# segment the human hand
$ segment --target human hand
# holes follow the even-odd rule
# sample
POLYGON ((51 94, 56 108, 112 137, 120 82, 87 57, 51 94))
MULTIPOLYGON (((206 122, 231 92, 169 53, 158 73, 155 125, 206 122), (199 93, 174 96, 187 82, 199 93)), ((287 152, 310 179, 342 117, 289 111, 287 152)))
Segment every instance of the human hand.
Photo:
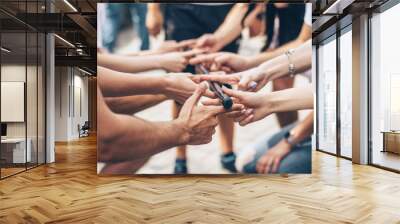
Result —
MULTIPOLYGON (((224 87, 222 87, 223 91, 232 98, 234 103, 242 105, 247 108, 239 112, 235 111, 227 113, 227 117, 232 117, 235 122, 239 122, 239 125, 244 126, 250 123, 260 120, 269 115, 273 112, 270 105, 268 95, 262 93, 244 92, 246 91, 235 90, 224 87)), ((218 105, 219 101, 218 99, 208 99, 202 102, 205 105, 218 105)))
POLYGON ((209 52, 216 52, 224 47, 220 44, 222 43, 219 39, 215 34, 205 34, 198 38, 195 47, 198 48, 205 49, 209 52))
POLYGON ((148 10, 146 16, 146 26, 150 35, 155 36, 157 36, 161 31, 163 24, 163 17, 161 12, 159 8, 157 7, 148 7, 148 10))
POLYGON ((180 72, 185 69, 188 63, 188 60, 192 57, 197 54, 203 53, 205 51, 198 49, 194 49, 192 50, 181 52, 175 52, 167 53, 160 55, 159 64, 160 62, 160 68, 166 70, 170 72, 180 72))
POLYGON ((204 75, 199 75, 197 78, 199 82, 204 81, 214 81, 234 85, 238 85, 238 90, 249 91, 257 91, 264 87, 270 80, 269 76, 262 72, 261 68, 256 67, 256 68, 251 69, 241 72, 229 74, 221 74, 223 73, 204 75))
MULTIPOLYGON (((199 85, 192 80, 196 78, 196 76, 189 73, 168 73, 165 77, 165 83, 164 88, 161 92, 169 98, 172 99, 182 104, 192 95, 198 86, 199 85)), ((203 95, 210 98, 214 98, 216 97, 214 93, 208 89, 206 89, 203 93, 203 95)))
POLYGON ((285 140, 281 140, 281 141, 266 152, 257 162, 256 169, 258 173, 273 173, 277 172, 281 161, 291 150, 291 146, 285 140))
POLYGON ((224 71, 228 73, 237 72, 239 72, 248 69, 250 66, 250 60, 245 57, 237 54, 226 52, 220 52, 216 53, 204 54, 198 55, 196 56, 191 59, 190 59, 189 63, 193 65, 200 64, 200 63, 204 65, 209 68, 210 68, 211 71, 224 71))
POLYGON ((178 42, 171 40, 164 41, 161 45, 157 50, 158 53, 164 53, 180 51, 184 50, 185 48, 193 46, 195 44, 196 40, 192 39, 188 39, 190 40, 186 40, 178 42))
MULTIPOLYGON (((179 115, 178 120, 185 132, 182 137, 181 143, 186 144, 195 145, 208 143, 212 140, 212 136, 215 132, 215 128, 218 124, 217 115, 227 112, 221 105, 217 106, 197 106, 197 104, 202 95, 206 92, 207 88, 207 84, 203 82, 198 86, 193 94, 185 103, 182 107, 179 115)), ((240 111, 243 109, 243 105, 234 104, 229 111, 240 111)))

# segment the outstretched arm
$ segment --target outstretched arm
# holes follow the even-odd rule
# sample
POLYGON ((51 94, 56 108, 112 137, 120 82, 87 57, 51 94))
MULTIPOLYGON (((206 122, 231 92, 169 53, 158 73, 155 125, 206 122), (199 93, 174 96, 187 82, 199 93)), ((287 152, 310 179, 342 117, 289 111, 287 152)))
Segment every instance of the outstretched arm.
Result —
MULTIPOLYGON (((240 114, 236 112, 232 112, 228 114, 231 117, 242 126, 262 119, 273 113, 306 109, 313 109, 313 95, 312 88, 310 87, 293 88, 267 93, 262 93, 258 92, 256 93, 230 89, 223 87, 223 91, 234 99, 235 103, 243 104, 247 109, 240 114)), ((206 105, 216 105, 219 103, 217 99, 208 99, 202 103, 206 105)))
POLYGON ((105 103, 101 91, 98 89, 98 146, 99 153, 97 159, 101 162, 113 163, 130 160, 143 159, 161 151, 183 143, 184 130, 179 121, 163 122, 149 122, 132 116, 116 114, 109 109, 105 103))
POLYGON ((210 52, 215 52, 223 48, 223 47, 231 42, 241 34, 242 28, 241 22, 246 14, 248 8, 248 4, 240 3, 236 3, 232 8, 226 17, 224 21, 219 27, 213 34, 206 34, 199 38, 197 42, 196 46, 200 48, 207 48, 208 46, 210 52))
POLYGON ((97 59, 98 65, 104 67, 114 70, 122 72, 133 73, 145 71, 155 69, 163 69, 170 72, 179 72, 183 70, 186 66, 188 62, 188 59, 195 55, 203 52, 202 50, 197 49, 184 52, 174 52, 155 55, 142 55, 134 56, 118 55, 106 53, 97 53, 97 59))
POLYGON ((159 95, 139 95, 133 96, 113 97, 109 97, 105 98, 105 101, 107 105, 113 112, 121 114, 127 114, 131 115, 135 113, 153 106, 158 104, 162 102, 167 99, 167 97, 161 94, 157 94, 159 95))
MULTIPOLYGON (((204 83, 199 85, 193 95, 184 104, 178 118, 169 122, 151 122, 132 116, 117 114, 113 113, 106 105, 102 94, 99 88, 97 89, 98 95, 98 145, 99 153, 98 160, 101 162, 112 163, 143 159, 169 148, 180 145, 189 144, 204 144, 211 141, 211 137, 215 132, 215 128, 218 123, 216 116, 226 112, 222 106, 197 106, 197 102, 204 93, 207 87, 204 83)), ((236 104, 232 110, 241 110, 244 106, 236 104)))
MULTIPOLYGON (((238 84, 240 90, 250 90, 257 91, 266 85, 270 81, 290 74, 289 67, 290 63, 287 54, 283 54, 263 63, 257 67, 246 70, 240 72, 227 75, 201 75, 196 78, 200 81, 209 80, 232 84, 238 84)), ((290 57, 291 62, 295 68, 295 72, 299 73, 310 69, 312 62, 311 58, 312 56, 312 52, 311 39, 296 48, 290 57)), ((219 53, 208 56, 197 57, 197 59, 192 59, 192 63, 203 63, 212 60, 220 67, 227 66, 236 70, 241 70, 236 67, 247 63, 239 59, 240 56, 228 53, 219 53)))
POLYGON ((153 69, 161 69, 162 67, 158 60, 159 56, 153 55, 155 56, 127 56, 105 53, 97 53, 97 61, 98 65, 104 67, 115 70, 123 72, 128 72, 133 73, 140 72, 153 69))
MULTIPOLYGON (((98 67, 98 84, 102 92, 105 97, 112 97, 127 96, 145 94, 162 94, 183 104, 187 98, 190 97, 197 86, 197 84, 193 82, 191 78, 196 78, 190 74, 173 73, 158 75, 150 74, 152 75, 135 75, 118 72, 102 67, 98 67)), ((214 94, 210 90, 206 90, 204 95, 208 97, 214 97, 214 94)))
POLYGON ((311 39, 312 32, 311 26, 307 25, 308 24, 303 23, 303 25, 299 35, 296 39, 285 44, 275 49, 269 51, 263 52, 250 58, 249 68, 250 67, 254 67, 264 62, 272 59, 287 52, 290 49, 296 48, 298 47, 307 41, 311 39))
POLYGON ((98 78, 98 84, 102 92, 105 97, 110 97, 125 96, 143 94, 158 94, 166 83, 166 79, 164 75, 142 75, 138 76, 130 74, 119 72, 102 67, 97 66, 98 78))

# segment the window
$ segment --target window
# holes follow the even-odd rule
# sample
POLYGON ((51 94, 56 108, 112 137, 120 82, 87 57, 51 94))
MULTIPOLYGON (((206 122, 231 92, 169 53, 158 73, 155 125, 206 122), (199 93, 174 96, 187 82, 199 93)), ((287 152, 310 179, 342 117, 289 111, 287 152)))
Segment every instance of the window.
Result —
POLYGON ((333 36, 319 46, 318 51, 318 132, 317 136, 318 140, 318 149, 324 151, 332 153, 336 153, 336 74, 336 36, 333 36))
POLYGON ((339 39, 340 43, 340 107, 340 152, 341 156, 352 158, 352 35, 351 26, 349 26, 343 30, 341 35, 339 39))
POLYGON ((371 89, 370 104, 371 111, 370 112, 370 137, 372 142, 370 158, 373 164, 393 169, 400 170, 400 104, 400 70, 398 56, 398 52, 400 52, 400 46, 398 41, 400 38, 400 33, 396 28, 400 19, 400 3, 382 13, 374 14, 371 20, 371 72, 370 85, 371 89))

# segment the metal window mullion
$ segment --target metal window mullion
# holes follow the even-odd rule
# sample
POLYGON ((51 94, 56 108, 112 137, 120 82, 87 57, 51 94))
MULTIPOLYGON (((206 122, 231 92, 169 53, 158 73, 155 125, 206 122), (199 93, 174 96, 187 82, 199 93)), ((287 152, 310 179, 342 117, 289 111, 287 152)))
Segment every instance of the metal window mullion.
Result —
POLYGON ((72 96, 72 113, 74 119, 75 117, 75 71, 74 67, 70 67, 72 68, 72 86, 71 90, 72 96))
MULTIPOLYGON (((2 60, 2 54, 0 51, 0 124, 2 124, 1 119, 1 108, 2 110, 1 105, 1 79, 2 75, 1 71, 2 63, 1 64, 2 60)), ((2 157, 1 158, 2 147, 0 143, 0 179, 2 179, 2 173, 1 175, 2 165, 1 159, 2 157)), ((0 23, 0 48, 2 45, 2 34, 1 29, 2 31, 1 27, 2 29, 2 23, 0 23)))
POLYGON ((316 145, 316 149, 319 149, 319 77, 319 52, 318 54, 319 48, 319 44, 317 44, 315 49, 316 49, 315 55, 316 53, 316 60, 315 58, 316 64, 316 70, 315 68, 316 73, 315 77, 316 87, 316 104, 315 113, 316 121, 315 119, 316 125, 315 124, 316 129, 315 131, 316 145))
MULTIPOLYGON (((26 23, 25 28, 25 86, 24 91, 25 91, 24 95, 25 95, 24 105, 25 109, 24 107, 25 128, 25 170, 27 170, 27 149, 28 145, 27 140, 27 134, 28 130, 27 128, 28 124, 27 113, 27 85, 28 77, 27 79, 28 67, 28 43, 28 27, 26 23)), ((25 21, 27 21, 27 0, 25 2, 25 21)))
MULTIPOLYGON (((36 166, 40 165, 39 164, 39 69, 38 71, 39 63, 39 34, 40 33, 36 32, 36 55, 37 59, 36 64, 36 166)), ((37 0, 36 3, 36 12, 39 13, 39 9, 38 4, 39 6, 39 1, 37 0)))
POLYGON ((367 164, 373 164, 372 133, 372 82, 371 84, 372 78, 372 66, 371 62, 372 50, 372 32, 371 25, 372 13, 370 10, 368 13, 368 21, 367 19, 368 27, 367 35, 368 43, 367 64, 368 64, 367 75, 368 90, 367 101, 368 114, 367 117, 368 121, 367 128, 368 135, 367 139, 368 143, 368 147, 367 164))
POLYGON ((341 90, 340 86, 341 82, 341 65, 340 60, 341 62, 340 55, 340 41, 341 31, 337 29, 336 36, 336 152, 337 156, 341 157, 341 116, 340 112, 341 94, 341 90))

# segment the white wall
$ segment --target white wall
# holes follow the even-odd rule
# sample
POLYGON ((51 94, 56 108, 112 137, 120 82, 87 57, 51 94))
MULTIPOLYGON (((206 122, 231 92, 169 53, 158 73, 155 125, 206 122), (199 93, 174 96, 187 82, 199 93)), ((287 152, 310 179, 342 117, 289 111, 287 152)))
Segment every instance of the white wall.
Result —
MULTIPOLYGON (((25 82, 25 76, 26 72, 25 69, 26 69, 25 65, 11 64, 7 65, 2 65, 1 68, 1 81, 12 81, 25 82)), ((7 133, 8 137, 25 137, 25 123, 23 122, 10 122, 12 123, 7 123, 7 133)), ((7 108, 1 108, 1 110, 7 110, 7 108)))
POLYGON ((78 124, 83 125, 85 121, 88 121, 88 78, 86 77, 80 76, 83 74, 79 72, 77 76, 76 71, 78 70, 75 70, 74 81, 73 86, 74 84, 74 90, 75 91, 72 93, 76 95, 72 96, 75 102, 75 107, 73 108, 75 111, 72 121, 72 126, 71 135, 75 137, 78 137, 79 133, 77 128, 78 124), (81 112, 78 110, 81 109, 81 112))
MULTIPOLYGON (((26 69, 25 65, 11 64, 7 64, 9 65, 2 65, 1 68, 1 81, 13 81, 24 82, 26 83, 25 77, 26 73, 26 69)), ((25 137, 25 130, 26 122, 7 122, 7 136, 10 137, 25 137)), ((29 97, 36 97, 36 91, 33 93, 27 93, 28 98, 29 97)), ((33 68, 32 66, 28 66, 28 72, 33 68)), ((7 110, 7 108, 1 108, 1 110, 7 110)), ((31 121, 31 117, 28 117, 28 120, 31 121)))
POLYGON ((55 130, 56 128, 55 137, 55 141, 67 141, 79 138, 78 125, 83 125, 88 119, 88 78, 83 76, 81 72, 75 68, 67 67, 56 67, 56 76, 55 107, 55 130), (81 106, 82 113, 80 113, 79 106, 80 104, 81 106))
MULTIPOLYGON (((45 124, 44 115, 44 84, 43 80, 44 76, 40 65, 40 67, 28 65, 26 68, 25 64, 3 64, 1 67, 2 82, 24 82, 26 85, 26 108, 24 101, 22 108, 19 108, 20 112, 27 115, 26 120, 19 122, 7 122, 7 137, 12 138, 24 138, 26 135, 29 140, 30 147, 32 151, 32 161, 35 162, 37 157, 40 163, 44 163, 45 144, 44 137, 45 132, 44 128, 45 124)), ((6 111, 9 113, 16 113, 16 111, 7 111, 8 110, 13 110, 11 107, 1 107, 2 112, 6 111)), ((7 96, 2 95, 2 98, 7 96)))
POLYGON ((69 90, 68 91, 70 80, 69 82, 70 78, 68 74, 69 69, 66 67, 56 67, 55 70, 55 141, 68 141, 68 127, 69 129, 68 121, 69 113, 68 109, 69 107, 68 102, 69 98, 68 94, 69 90))

